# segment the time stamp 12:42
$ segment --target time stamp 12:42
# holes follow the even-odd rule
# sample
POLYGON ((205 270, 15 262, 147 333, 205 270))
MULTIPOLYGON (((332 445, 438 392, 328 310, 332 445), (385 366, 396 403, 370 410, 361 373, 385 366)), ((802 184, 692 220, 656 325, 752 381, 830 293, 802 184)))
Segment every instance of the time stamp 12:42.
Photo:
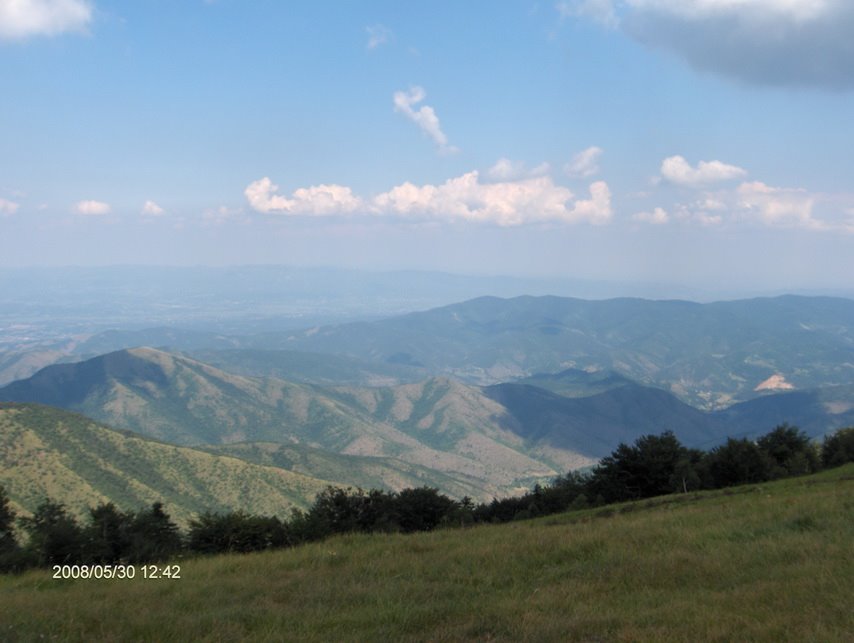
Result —
POLYGON ((136 578, 151 580, 167 579, 174 580, 182 578, 180 565, 174 564, 114 565, 60 565, 56 564, 52 566, 54 579, 107 579, 128 580, 136 578))

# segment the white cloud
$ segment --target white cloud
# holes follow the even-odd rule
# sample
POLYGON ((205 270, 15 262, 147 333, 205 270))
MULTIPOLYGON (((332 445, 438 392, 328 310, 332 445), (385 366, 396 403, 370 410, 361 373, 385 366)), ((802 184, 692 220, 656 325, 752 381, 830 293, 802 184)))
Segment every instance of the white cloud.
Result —
POLYGON ((361 199, 345 186, 319 186, 296 190, 290 198, 277 194, 278 188, 266 177, 250 184, 244 192, 252 208, 265 213, 332 215, 350 214, 358 211, 366 215, 382 215, 418 219, 477 222, 508 226, 548 222, 605 224, 612 218, 610 189, 603 180, 590 185, 590 199, 575 200, 570 189, 555 184, 549 176, 531 177, 513 181, 481 182, 478 171, 474 171, 448 180, 440 185, 404 183, 368 200, 361 199))
POLYGON ((549 173, 550 167, 548 163, 544 162, 529 170, 523 161, 515 161, 505 158, 500 158, 487 172, 487 176, 493 180, 500 181, 517 180, 523 178, 542 176, 549 173))
POLYGON ((417 186, 411 183, 405 183, 377 196, 372 202, 380 213, 491 223, 503 226, 515 226, 529 223, 550 222, 577 223, 585 221, 595 224, 607 223, 611 217, 610 192, 606 183, 598 182, 590 185, 591 199, 572 202, 574 194, 565 187, 555 185, 550 177, 539 177, 507 182, 481 183, 478 172, 473 171, 440 184, 417 186))
POLYGON ((594 175, 599 172, 598 160, 604 152, 600 147, 592 146, 575 155, 571 161, 564 166, 564 171, 568 176, 578 178, 586 178, 594 175))
POLYGON ((849 0, 625 0, 620 24, 626 32, 646 44, 675 51, 696 68, 711 71, 746 82, 768 85, 794 85, 833 88, 854 88, 854 49, 851 45, 851 35, 854 31, 854 3, 849 0))
POLYGON ((416 110, 414 106, 424 100, 426 96, 425 90, 419 86, 413 86, 408 92, 400 91, 393 93, 394 110, 403 114, 412 121, 435 142, 440 151, 448 153, 458 151, 455 147, 449 146, 447 138, 441 128, 439 120, 432 106, 424 105, 416 110))
POLYGON ((656 207, 653 212, 641 212, 637 213, 632 216, 634 220, 655 225, 662 225, 668 223, 669 219, 668 213, 662 207, 656 207))
POLYGON ((78 214, 85 215, 99 216, 108 214, 112 211, 110 205, 104 202, 93 200, 83 200, 76 203, 73 207, 73 211, 78 214))
POLYGON ((0 198, 0 214, 11 215, 15 213, 19 209, 19 204, 15 202, 2 198, 0 198))
POLYGON ((142 207, 141 214, 148 216, 160 216, 165 214, 165 210, 157 204, 151 200, 147 200, 142 207))
POLYGON ((392 31, 381 24, 371 25, 365 28, 368 35, 367 49, 371 50, 375 49, 381 45, 387 43, 392 35, 392 31))
POLYGON ((661 173, 664 178, 672 183, 685 186, 696 187, 701 185, 731 180, 745 176, 747 172, 742 168, 717 161, 700 161, 695 169, 683 157, 678 155, 664 159, 661 166, 661 173))
POLYGON ((19 40, 38 35, 51 36, 70 31, 83 31, 91 21, 92 13, 91 4, 84 0, 0 0, 0 39, 19 40))
POLYGON ((350 188, 334 184, 313 186, 295 190, 289 198, 277 193, 279 188, 267 176, 248 185, 244 193, 252 208, 260 212, 299 215, 328 216, 350 213, 362 206, 361 200, 354 196, 350 188))
POLYGON ((770 226, 778 226, 801 227, 819 230, 828 228, 825 223, 813 218, 813 207, 816 199, 804 189, 796 189, 776 188, 757 181, 741 184, 737 191, 739 207, 746 213, 754 217, 764 224, 770 226))
POLYGON ((554 5, 561 18, 580 17, 588 18, 608 27, 614 27, 618 25, 618 20, 612 0, 564 0, 554 5))

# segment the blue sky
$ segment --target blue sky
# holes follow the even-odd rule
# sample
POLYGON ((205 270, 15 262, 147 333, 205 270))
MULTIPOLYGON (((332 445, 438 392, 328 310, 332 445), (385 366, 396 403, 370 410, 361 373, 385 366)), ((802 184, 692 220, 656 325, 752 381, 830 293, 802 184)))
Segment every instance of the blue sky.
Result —
POLYGON ((846 0, 591 0, 551 2, 348 2, 0 0, 0 265, 281 263, 386 269, 415 268, 474 273, 564 276, 590 279, 663 281, 697 285, 737 283, 746 289, 835 288, 850 286, 854 268, 854 48, 854 5, 846 0))

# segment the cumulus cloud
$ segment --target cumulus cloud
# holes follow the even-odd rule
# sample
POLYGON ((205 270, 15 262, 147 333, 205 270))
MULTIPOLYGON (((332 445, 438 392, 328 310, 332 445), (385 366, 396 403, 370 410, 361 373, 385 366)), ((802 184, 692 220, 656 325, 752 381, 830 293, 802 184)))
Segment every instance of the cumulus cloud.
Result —
POLYGON ((684 157, 676 155, 663 160, 661 167, 661 173, 664 178, 672 183, 685 186, 693 187, 731 180, 745 176, 747 172, 742 168, 717 161, 700 161, 696 168, 692 167, 684 157))
POLYGON ((71 31, 83 31, 92 19, 92 5, 84 0, 0 0, 0 39, 13 40, 21 40, 37 35, 51 36, 71 31))
POLYGON ((94 200, 83 200, 76 203, 73 207, 73 211, 78 214, 93 216, 99 216, 109 214, 111 211, 111 206, 107 203, 94 200))
POLYGON ((148 199, 144 204, 140 213, 146 216, 161 216, 165 214, 165 210, 156 203, 148 199))
POLYGON ((625 0, 620 24, 627 33, 648 45, 671 50, 684 58, 694 67, 754 84, 808 86, 839 89, 854 89, 854 49, 851 45, 851 35, 854 31, 854 3, 849 0, 625 0))
POLYGON ((612 0, 564 0, 554 5, 561 18, 580 17, 588 18, 608 27, 614 27, 618 25, 618 20, 612 0))
POLYGON ((738 204, 742 211, 752 216, 760 222, 769 226, 803 227, 813 229, 824 229, 827 225, 813 217, 813 210, 815 198, 805 190, 772 187, 757 181, 741 184, 737 190, 738 204))
POLYGON ((654 225, 662 225, 668 223, 670 217, 666 210, 660 207, 656 207, 653 212, 640 212, 633 215, 632 218, 637 221, 654 225))
POLYGON ((351 213, 362 205, 360 199, 353 194, 350 188, 333 184, 328 185, 324 184, 295 190, 289 198, 278 193, 279 188, 267 176, 252 183, 245 189, 244 193, 252 208, 259 212, 298 215, 327 216, 351 213))
POLYGON ((427 216, 446 219, 493 223, 502 226, 511 226, 548 221, 570 223, 588 222, 595 224, 607 223, 611 218, 610 190, 605 182, 597 182, 590 186, 591 196, 589 200, 572 201, 574 194, 565 187, 555 185, 550 177, 539 177, 507 182, 482 183, 477 170, 439 184, 418 186, 407 182, 375 197, 373 202, 378 212, 402 215, 427 216))
POLYGON ((576 178, 586 178, 594 175, 599 172, 598 160, 604 152, 600 147, 592 146, 576 154, 571 161, 564 166, 564 171, 568 176, 576 178))
POLYGON ((365 215, 402 217, 408 219, 435 219, 449 221, 464 221, 509 226, 548 222, 605 224, 612 219, 611 194, 608 186, 603 180, 590 184, 590 199, 576 199, 569 189, 555 184, 549 176, 539 176, 510 181, 482 182, 478 171, 472 171, 438 185, 404 183, 366 200, 356 197, 350 189, 342 186, 319 186, 295 191, 290 198, 278 194, 278 188, 266 177, 250 184, 244 192, 253 210, 268 213, 339 215, 358 212, 365 215))
POLYGON ((432 106, 424 105, 415 110, 415 106, 426 98, 426 91, 421 86, 415 86, 406 91, 394 92, 393 99, 395 111, 401 113, 416 124, 424 133, 432 139, 441 152, 450 153, 458 150, 454 147, 449 145, 447 137, 441 129, 440 122, 432 106))
POLYGON ((368 35, 367 49, 372 50, 388 42, 392 34, 391 30, 380 24, 370 26, 366 27, 366 31, 368 35))
POLYGON ((10 200, 0 198, 0 214, 8 215, 12 215, 18 210, 19 204, 10 200))

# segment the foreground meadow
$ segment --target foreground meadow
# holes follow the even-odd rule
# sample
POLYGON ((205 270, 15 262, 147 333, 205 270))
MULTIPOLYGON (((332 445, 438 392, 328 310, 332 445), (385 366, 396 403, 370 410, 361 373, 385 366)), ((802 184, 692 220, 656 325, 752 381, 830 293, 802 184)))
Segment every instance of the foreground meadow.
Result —
POLYGON ((854 636, 851 596, 854 591, 854 464, 813 476, 700 494, 679 495, 507 524, 410 535, 351 535, 283 551, 180 560, 181 579, 90 580, 56 580, 45 570, 0 578, 0 640, 159 641, 302 640, 667 641, 850 641, 854 636))

